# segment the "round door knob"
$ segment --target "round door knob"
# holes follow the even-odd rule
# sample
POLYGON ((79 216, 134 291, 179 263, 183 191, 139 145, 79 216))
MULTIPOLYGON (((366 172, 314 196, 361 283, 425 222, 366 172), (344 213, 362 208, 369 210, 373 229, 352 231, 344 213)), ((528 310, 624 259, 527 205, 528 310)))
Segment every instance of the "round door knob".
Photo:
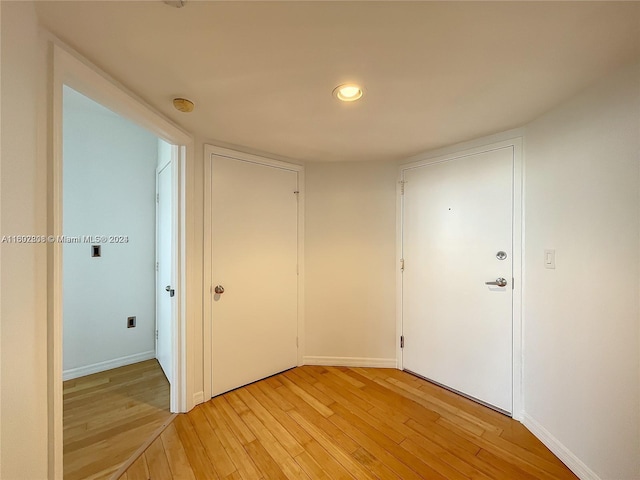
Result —
POLYGON ((218 285, 214 287, 214 291, 216 294, 220 294, 224 293, 224 287, 220 285, 218 285))

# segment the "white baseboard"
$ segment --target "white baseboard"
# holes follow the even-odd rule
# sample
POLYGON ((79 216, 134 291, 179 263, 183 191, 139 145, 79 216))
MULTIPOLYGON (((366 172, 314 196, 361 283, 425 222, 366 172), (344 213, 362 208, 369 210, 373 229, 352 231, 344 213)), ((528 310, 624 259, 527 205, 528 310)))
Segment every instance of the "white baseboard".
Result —
POLYGON ((528 429, 568 467, 576 475, 582 480, 601 480, 601 478, 587 466, 545 428, 525 412, 522 416, 522 423, 528 429))
POLYGON ((380 358, 358 357, 341 357, 319 356, 305 356, 303 359, 305 365, 332 366, 361 367, 384 368, 397 368, 397 360, 394 358, 380 358))
POLYGON ((63 379, 64 381, 116 368, 155 358, 155 351, 149 351, 126 356, 93 364, 66 370, 63 371, 63 379))

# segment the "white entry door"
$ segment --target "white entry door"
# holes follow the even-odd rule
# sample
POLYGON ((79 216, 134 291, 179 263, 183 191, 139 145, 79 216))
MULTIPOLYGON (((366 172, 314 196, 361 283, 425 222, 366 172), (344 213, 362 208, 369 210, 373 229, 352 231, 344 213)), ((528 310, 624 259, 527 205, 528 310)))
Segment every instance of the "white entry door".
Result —
POLYGON ((508 413, 512 413, 512 340, 513 178, 514 158, 513 147, 502 148, 403 170, 404 183, 402 233, 404 268, 402 279, 403 334, 404 338, 403 368, 508 413))
POLYGON ((211 267, 213 284, 211 288, 212 336, 212 394, 217 395, 293 367, 297 365, 297 314, 298 308, 297 273, 298 251, 298 174, 295 170, 213 155, 211 172, 212 208, 211 267))
POLYGON ((172 162, 157 170, 157 198, 156 279, 156 357, 162 368, 169 382, 172 383, 172 352, 171 348, 172 332, 172 314, 174 287, 172 281, 172 162))

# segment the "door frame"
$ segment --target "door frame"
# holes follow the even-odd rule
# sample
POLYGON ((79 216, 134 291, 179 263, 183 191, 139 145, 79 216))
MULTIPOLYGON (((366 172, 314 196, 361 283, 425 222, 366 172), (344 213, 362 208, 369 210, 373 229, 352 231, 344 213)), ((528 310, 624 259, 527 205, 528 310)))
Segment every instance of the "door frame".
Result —
POLYGON ((304 329, 304 196, 304 166, 300 165, 236 151, 211 145, 205 145, 204 152, 204 227, 203 256, 204 260, 203 283, 203 360, 204 402, 212 397, 212 302, 213 274, 211 249, 212 243, 212 224, 211 220, 214 209, 212 202, 212 189, 211 176, 213 169, 213 156, 228 158, 293 171, 298 174, 298 266, 298 294, 297 319, 298 339, 297 366, 303 365, 305 340, 304 329))
MULTIPOLYGON (((171 144, 171 153, 170 158, 160 165, 156 166, 155 177, 155 191, 156 195, 155 210, 155 266, 155 336, 154 340, 156 359, 158 358, 158 309, 159 291, 158 248, 159 231, 158 227, 159 223, 160 211, 158 198, 159 192, 159 176, 162 171, 168 168, 171 172, 171 183, 177 175, 177 160, 179 155, 177 146, 171 144)), ((177 260, 173 246, 177 240, 176 230, 173 224, 174 212, 172 211, 171 253, 171 276, 170 284, 175 286, 177 279, 176 260, 177 260)), ((171 206, 173 210, 175 203, 175 188, 172 188, 172 197, 171 206)), ((172 323, 174 323, 176 313, 172 311, 172 323)), ((172 347, 171 363, 173 364, 174 349, 172 347)), ((171 385, 174 378, 168 379, 167 379, 171 385)), ((170 374, 173 378, 173 369, 170 374)))
POLYGON ((403 209, 402 180, 406 170, 508 147, 513 147, 513 276, 512 325, 512 418, 521 421, 524 413, 522 380, 523 376, 523 326, 522 322, 523 262, 524 247, 523 240, 523 213, 524 209, 523 184, 523 142, 521 130, 512 130, 505 133, 458 145, 410 158, 399 166, 396 199, 397 217, 396 246, 398 267, 396 271, 396 339, 396 355, 398 368, 403 370, 402 350, 400 346, 400 338, 403 333, 403 293, 402 274, 400 263, 403 256, 403 209))
MULTIPOLYGON (((187 182, 186 165, 193 162, 194 138, 154 110, 124 87, 54 36, 49 36, 50 85, 51 99, 49 110, 51 125, 49 141, 49 166, 47 174, 48 223, 47 228, 49 235, 62 236, 63 192, 62 174, 63 162, 63 139, 62 135, 63 113, 63 85, 68 86, 142 127, 178 148, 173 185, 176 201, 173 207, 173 227, 176 243, 173 247, 175 259, 176 288, 177 294, 172 313, 173 325, 172 358, 175 384, 171 386, 171 412, 184 412, 190 409, 186 371, 187 363, 187 352, 193 350, 194 341, 187 336, 187 329, 186 254, 187 247, 186 228, 187 223, 186 198, 187 182)), ((49 429, 49 478, 61 479, 63 474, 63 388, 62 384, 63 358, 62 332, 63 326, 62 243, 48 243, 47 259, 48 333, 48 393, 49 429)))

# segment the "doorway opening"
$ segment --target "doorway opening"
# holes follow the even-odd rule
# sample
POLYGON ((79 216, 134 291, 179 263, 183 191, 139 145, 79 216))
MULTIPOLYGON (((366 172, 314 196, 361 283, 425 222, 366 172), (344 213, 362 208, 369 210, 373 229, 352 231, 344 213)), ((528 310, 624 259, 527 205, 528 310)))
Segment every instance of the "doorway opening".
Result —
MULTIPOLYGON (((70 398, 84 398, 74 403, 97 407, 90 395, 106 385, 117 391, 116 380, 125 382, 125 390, 140 387, 162 399, 162 408, 144 411, 155 401, 142 400, 143 407, 125 402, 115 407, 118 413, 139 413, 136 422, 146 424, 188 410, 184 356, 186 351, 185 298, 185 165, 193 144, 190 136, 150 109, 72 51, 55 44, 53 50, 52 154, 49 179, 49 282, 49 345, 50 477, 74 478, 64 453, 76 450, 75 458, 90 457, 84 448, 107 435, 120 433, 123 439, 123 420, 105 419, 102 423, 92 412, 87 423, 68 426, 63 415, 71 405, 70 398), (75 130, 67 124, 66 109, 72 98, 79 102, 79 116, 75 120, 76 146, 68 140, 75 130), (112 427, 106 433, 95 435, 81 431, 103 423, 112 427), (169 298, 168 307, 158 309, 156 295, 162 288, 163 296, 169 298), (158 177, 160 173, 163 192, 169 193, 159 206, 158 177), (102 136, 102 144, 92 147, 86 140, 92 136, 102 136), (92 108, 101 114, 91 122, 86 118, 92 108), (156 278, 161 262, 169 277, 156 278), (160 350, 166 360, 163 369, 156 358, 160 350), (68 434, 80 433, 83 438, 70 441, 68 434), (164 311, 164 323, 156 319, 157 311, 164 311), (162 225, 163 236, 159 235, 157 224, 162 225), (113 348, 110 354, 105 353, 107 344, 113 348)), ((105 454, 122 463, 137 449, 119 454, 104 448, 105 454)), ((88 473, 79 469, 78 477, 86 478, 88 473)))
POLYGON ((62 246, 63 318, 64 476, 68 479, 111 474, 170 417, 171 337, 173 318, 173 298, 164 286, 173 293, 172 230, 172 168, 176 148, 130 121, 65 85, 63 91, 62 237, 56 239, 62 246))

